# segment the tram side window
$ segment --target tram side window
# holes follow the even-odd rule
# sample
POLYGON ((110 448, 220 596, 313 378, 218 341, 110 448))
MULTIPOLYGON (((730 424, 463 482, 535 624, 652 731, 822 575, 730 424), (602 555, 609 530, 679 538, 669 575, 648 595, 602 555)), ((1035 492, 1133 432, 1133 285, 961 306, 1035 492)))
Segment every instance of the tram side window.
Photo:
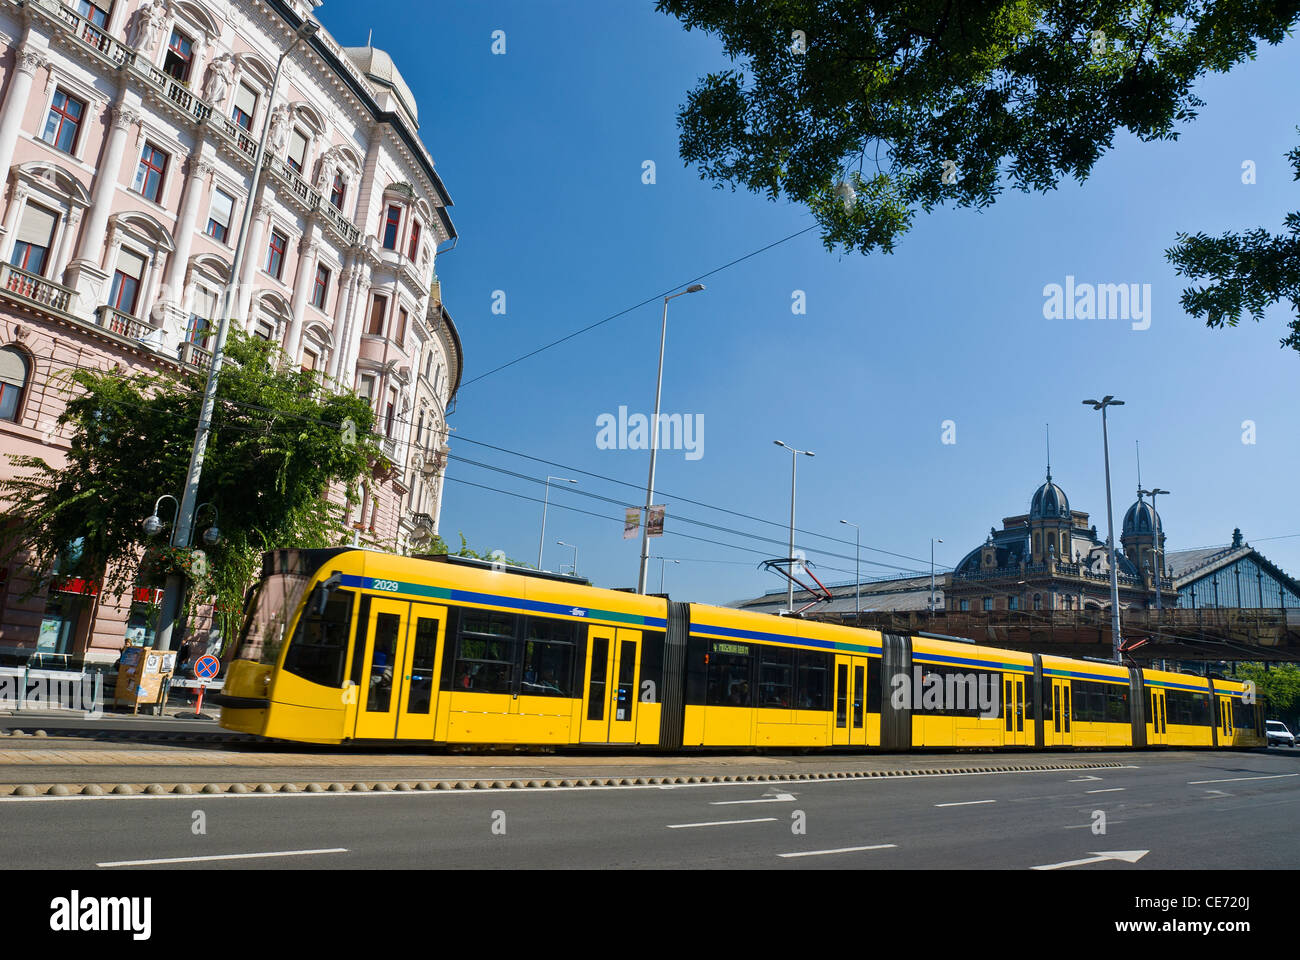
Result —
POLYGON ((753 705, 750 687, 753 661, 750 645, 731 642, 715 641, 708 656, 708 681, 707 704, 713 706, 733 706, 748 707, 753 705))
POLYGON ((788 648, 769 646, 759 647, 759 707, 782 708, 790 708, 793 704, 794 684, 794 651, 788 648))
POLYGON ((1208 694, 1174 690, 1168 690, 1166 694, 1166 709, 1169 723, 1188 725, 1210 726, 1212 714, 1208 694))
POLYGON ((1243 730, 1252 730, 1254 726, 1254 711, 1251 705, 1243 703, 1241 699, 1233 697, 1232 708, 1233 724, 1236 729, 1243 730))
POLYGON ((572 670, 577 639, 577 624, 571 621, 560 621, 533 617, 528 620, 524 651, 523 672, 520 693, 531 696, 575 697, 572 670))
POLYGON ((882 667, 880 657, 870 657, 868 661, 867 680, 867 713, 880 713, 882 702, 881 677, 882 667))
POLYGON ((491 693, 512 693, 518 639, 519 617, 493 611, 465 610, 460 619, 460 632, 454 676, 454 689, 460 691, 491 693))
POLYGON ((829 710, 828 686, 829 654, 819 652, 802 650, 797 653, 797 695, 796 703, 798 708, 808 710, 829 710))
POLYGON ((335 589, 331 591, 323 613, 318 613, 319 585, 310 595, 300 618, 284 662, 284 670, 310 682, 331 687, 341 687, 348 643, 351 633, 353 603, 355 598, 354 591, 335 589))
POLYGON ((1045 722, 1052 722, 1054 717, 1053 710, 1054 697, 1053 690, 1054 685, 1052 678, 1044 674, 1041 679, 1042 687, 1042 715, 1045 722))
POLYGON ((1129 698, 1130 690, 1128 686, 1109 684, 1107 695, 1107 719, 1111 722, 1118 722, 1129 723, 1131 719, 1129 698))

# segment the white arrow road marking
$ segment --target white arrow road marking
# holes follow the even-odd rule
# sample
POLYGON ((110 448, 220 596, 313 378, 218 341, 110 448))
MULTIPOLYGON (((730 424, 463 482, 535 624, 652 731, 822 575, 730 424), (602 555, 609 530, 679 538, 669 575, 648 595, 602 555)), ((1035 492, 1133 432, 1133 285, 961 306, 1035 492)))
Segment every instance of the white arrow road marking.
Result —
POLYGON ((769 802, 791 802, 797 800, 793 794, 783 793, 779 793, 774 796, 757 799, 753 799, 726 801, 716 801, 710 802, 710 805, 724 805, 747 804, 769 802))
POLYGON ((206 856, 108 862, 97 863, 97 866, 105 868, 123 866, 134 866, 245 859, 312 855, 348 852, 346 848, 323 849, 271 852, 206 856))
POLYGON ((977 801, 954 802, 933 804, 936 807, 949 807, 969 805, 989 804, 997 802, 994 800, 979 800, 977 801))
POLYGON ((766 818, 760 818, 741 820, 706 822, 667 825, 669 829, 730 825, 763 822, 772 822, 778 818, 768 817, 766 818))
POLYGON ((809 856, 826 855, 883 849, 896 848, 896 844, 880 844, 874 845, 811 851, 778 854, 779 858, 795 858, 809 856))
POLYGON ((1083 777, 1072 779, 1066 782, 1076 783, 1078 782, 1097 781, 1103 779, 1097 776, 1088 775, 1083 777))
POLYGON ((1217 779, 1201 781, 1189 781, 1188 785, 1196 785, 1225 782, 1234 782, 1254 780, 1262 780, 1284 778, 1300 776, 1300 774, 1294 773, 1289 774, 1260 776, 1217 779))
POLYGON ((1109 792, 1120 792, 1125 790, 1127 788, 1105 788, 1103 789, 1095 789, 1086 791, 1087 794, 1095 794, 1109 792))
POLYGON ((1212 798, 1232 796, 1232 794, 1217 789, 1215 790, 1206 790, 1207 798, 1212 798))
POLYGON ((1129 863, 1135 863, 1147 854, 1149 850, 1137 850, 1133 851, 1119 851, 1096 853, 1088 858, 1047 865, 1036 866, 1029 868, 1035 870, 1052 870, 1103 862, 1110 860, 1122 860, 1129 863))

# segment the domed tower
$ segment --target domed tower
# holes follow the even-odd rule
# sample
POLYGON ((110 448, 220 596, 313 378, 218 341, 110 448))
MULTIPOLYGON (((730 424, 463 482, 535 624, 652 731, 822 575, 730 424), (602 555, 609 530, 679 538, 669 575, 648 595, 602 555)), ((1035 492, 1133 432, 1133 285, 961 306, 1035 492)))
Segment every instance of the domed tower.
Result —
POLYGON ((1052 481, 1049 467, 1045 483, 1038 488, 1032 497, 1028 519, 1030 542, 1031 563, 1046 563, 1049 559, 1070 561, 1070 540, 1071 514, 1068 498, 1062 489, 1052 481))
POLYGON ((1165 537, 1159 516, 1150 504, 1140 496, 1138 501, 1131 505, 1123 519, 1121 537, 1122 552, 1140 572, 1148 566, 1155 575, 1157 566, 1154 550, 1158 540, 1160 555, 1163 556, 1165 537))

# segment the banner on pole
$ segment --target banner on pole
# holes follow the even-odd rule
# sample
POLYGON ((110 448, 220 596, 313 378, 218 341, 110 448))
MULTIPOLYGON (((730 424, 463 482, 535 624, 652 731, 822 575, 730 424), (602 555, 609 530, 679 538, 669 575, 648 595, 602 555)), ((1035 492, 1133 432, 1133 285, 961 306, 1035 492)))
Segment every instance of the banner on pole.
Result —
POLYGON ((647 523, 647 536, 652 537, 663 537, 666 506, 663 505, 650 506, 647 523))
POLYGON ((627 508, 625 514, 625 525, 623 535, 623 539, 634 539, 640 526, 640 508, 627 508))

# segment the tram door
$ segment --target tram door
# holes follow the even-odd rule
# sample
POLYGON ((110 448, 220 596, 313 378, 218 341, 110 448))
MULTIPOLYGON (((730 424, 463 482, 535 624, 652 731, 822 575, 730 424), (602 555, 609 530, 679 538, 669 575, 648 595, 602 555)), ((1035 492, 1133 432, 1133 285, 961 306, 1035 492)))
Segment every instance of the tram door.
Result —
POLYGON ((435 605, 376 599, 371 601, 364 646, 353 655, 361 658, 360 669, 354 663, 353 676, 359 677, 354 736, 358 739, 434 739, 434 725, 440 658, 444 648, 446 609, 435 605))
POLYGON ((1069 681, 1053 678, 1052 685, 1053 726, 1051 736, 1051 744, 1057 746, 1072 746, 1071 718, 1070 713, 1071 708, 1070 685, 1069 681))
POLYGON ((1233 745, 1234 733, 1233 705, 1231 696, 1220 695, 1218 699, 1219 707, 1219 746, 1229 746, 1233 745))
POLYGON ((1003 692, 1004 745, 1027 745, 1025 729, 1025 677, 1018 675, 1004 675, 1003 692))
POLYGON ((584 700, 581 738, 583 742, 634 743, 636 738, 636 718, 641 636, 640 631, 591 626, 589 630, 584 680, 584 700))
POLYGON ((831 741, 832 745, 866 745, 866 713, 868 662, 867 657, 837 656, 834 677, 834 726, 831 741))
POLYGON ((1166 717, 1166 690, 1158 688, 1150 688, 1149 715, 1147 719, 1147 739, 1148 745, 1167 745, 1168 741, 1166 717))

